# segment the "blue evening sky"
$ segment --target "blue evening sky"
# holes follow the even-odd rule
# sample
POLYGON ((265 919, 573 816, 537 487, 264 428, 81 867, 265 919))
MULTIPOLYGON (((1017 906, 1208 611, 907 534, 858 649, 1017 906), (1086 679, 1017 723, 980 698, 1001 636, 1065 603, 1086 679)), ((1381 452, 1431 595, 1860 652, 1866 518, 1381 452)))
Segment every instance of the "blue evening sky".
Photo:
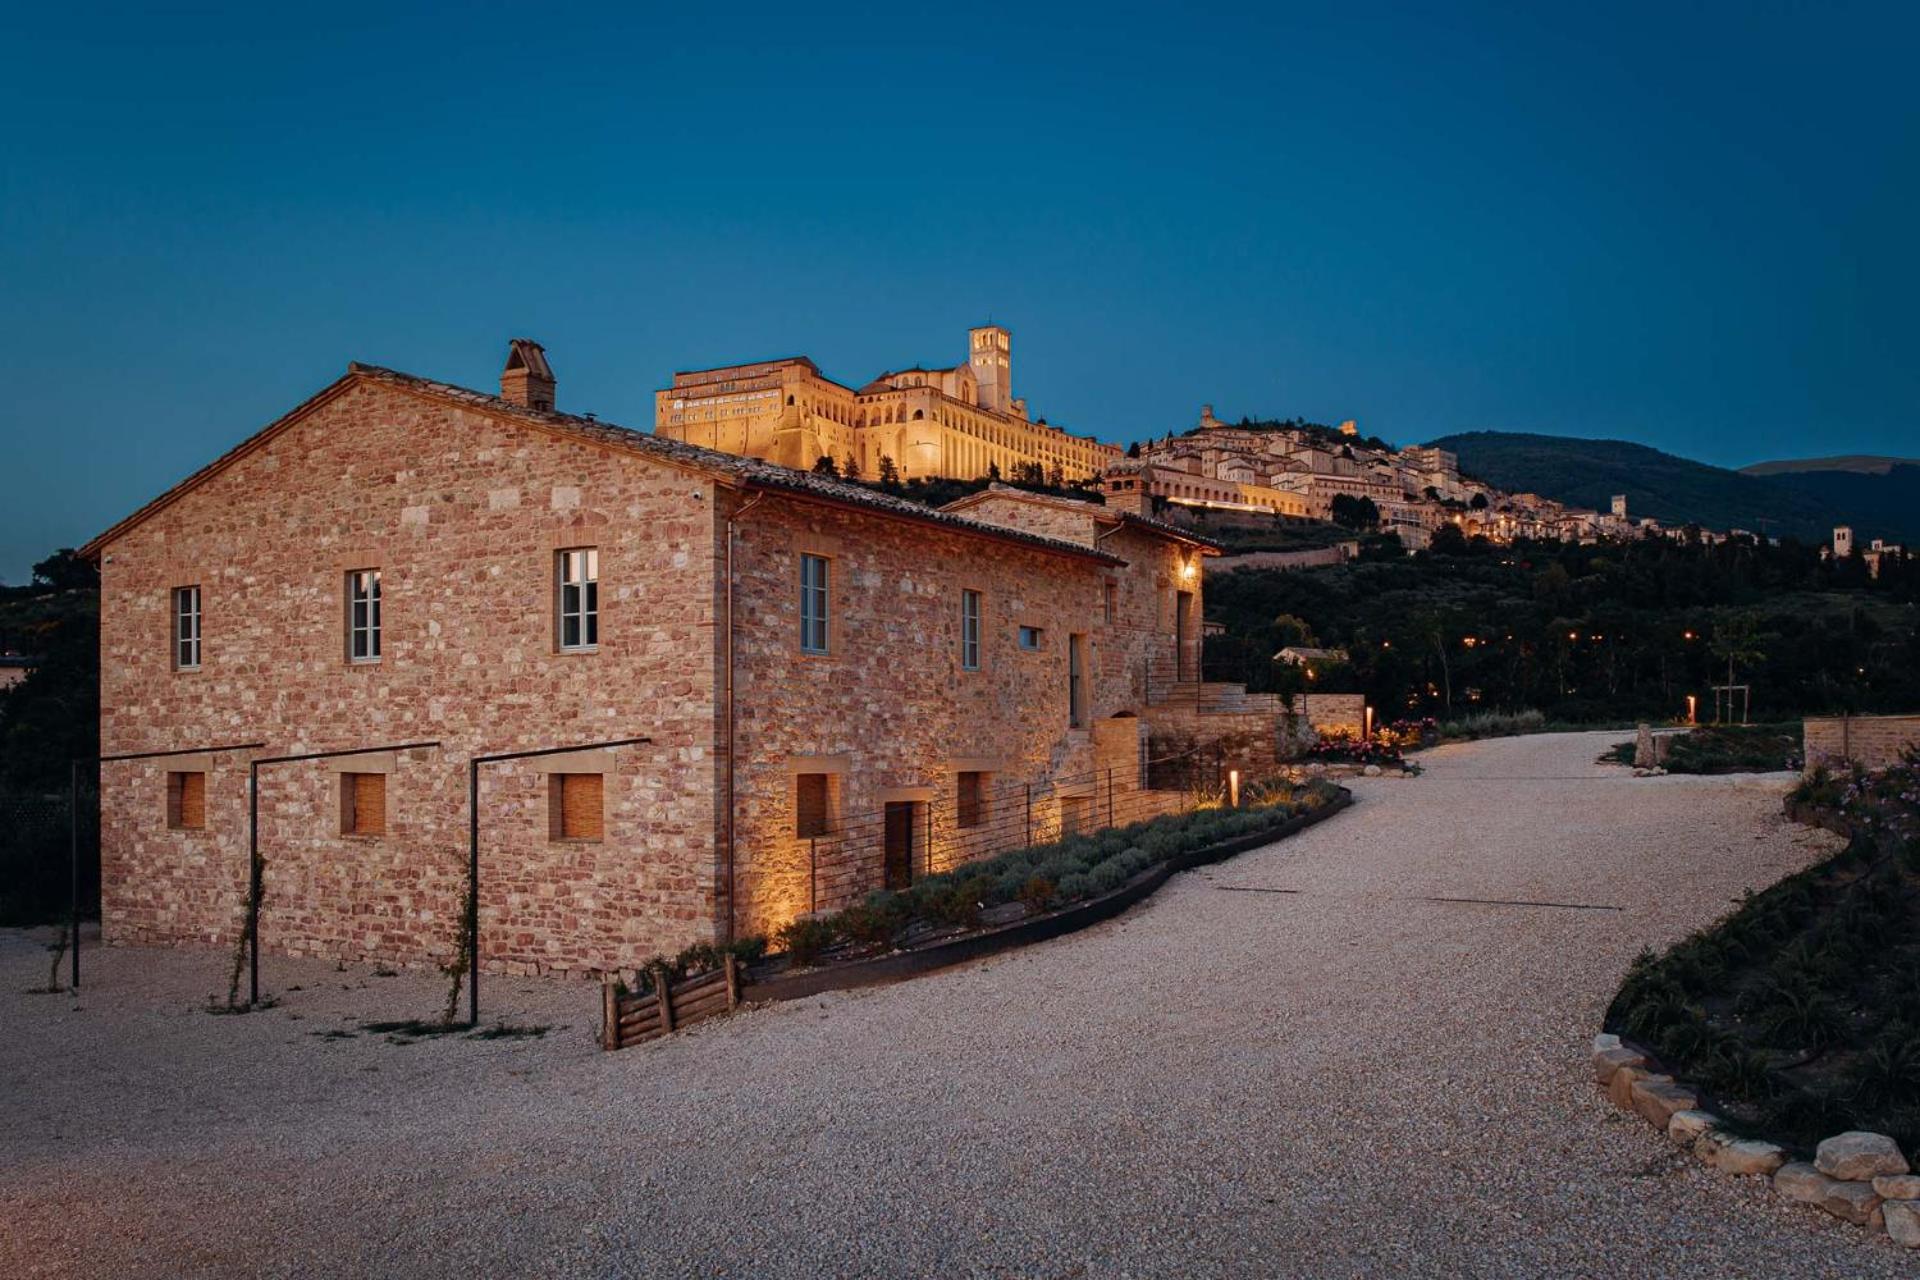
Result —
POLYGON ((511 335, 542 339, 559 373, 561 406, 648 427, 652 393, 674 369, 803 352, 843 381, 964 356, 964 328, 990 317, 1015 331, 1015 389, 1052 420, 1120 442, 1189 426, 1199 411, 1343 420, 1402 443, 1479 427, 1629 438, 1719 464, 1842 452, 1920 453, 1920 90, 1920 5, 1436 5, 928 7, 533 5, 505 6, 6 6, 0 30, 0 579, 17 583, 47 550, 83 541, 337 376, 352 358, 490 388, 511 335))

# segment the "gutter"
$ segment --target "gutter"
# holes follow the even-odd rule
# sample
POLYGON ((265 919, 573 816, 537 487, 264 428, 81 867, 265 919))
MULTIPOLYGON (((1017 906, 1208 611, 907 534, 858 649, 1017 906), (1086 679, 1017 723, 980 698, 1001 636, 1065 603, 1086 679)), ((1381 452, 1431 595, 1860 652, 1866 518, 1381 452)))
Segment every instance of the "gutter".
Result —
POLYGON ((735 894, 736 846, 735 842, 736 774, 735 739, 736 726, 735 703, 735 634, 734 621, 735 579, 734 572, 735 522, 765 500, 766 492, 755 492, 746 502, 727 516, 725 522, 724 683, 723 692, 726 750, 726 777, 724 811, 725 830, 724 873, 727 900, 724 943, 734 942, 736 921, 735 894))

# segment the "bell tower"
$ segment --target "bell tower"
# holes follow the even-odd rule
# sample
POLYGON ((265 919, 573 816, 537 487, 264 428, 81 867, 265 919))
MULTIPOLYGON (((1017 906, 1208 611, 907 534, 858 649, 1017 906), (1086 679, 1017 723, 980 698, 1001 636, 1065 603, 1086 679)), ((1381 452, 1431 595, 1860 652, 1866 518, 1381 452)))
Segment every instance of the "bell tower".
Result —
POLYGON ((974 375, 981 407, 1003 415, 1012 411, 1010 363, 1010 333, 1006 328, 998 326, 975 327, 969 331, 969 364, 974 375))

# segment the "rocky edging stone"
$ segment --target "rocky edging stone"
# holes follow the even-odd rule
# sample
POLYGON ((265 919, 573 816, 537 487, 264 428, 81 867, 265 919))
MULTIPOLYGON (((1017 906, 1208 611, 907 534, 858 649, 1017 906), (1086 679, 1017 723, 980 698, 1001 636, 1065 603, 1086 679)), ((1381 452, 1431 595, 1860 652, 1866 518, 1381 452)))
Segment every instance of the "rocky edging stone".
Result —
POLYGON ((998 952, 1071 933, 1116 916, 1151 895, 1173 875, 1285 839, 1333 816, 1353 803, 1352 793, 1343 788, 1333 800, 1264 832, 1236 837, 1146 868, 1116 890, 1047 914, 880 956, 828 964, 799 972, 749 973, 742 997, 749 1002, 791 1000, 834 990, 886 984, 991 955, 998 952))
POLYGON ((1594 1039, 1592 1060, 1596 1082, 1618 1108, 1639 1115, 1701 1161, 1728 1174, 1768 1177, 1775 1192, 1789 1201, 1814 1206, 1844 1220, 1888 1236, 1907 1249, 1920 1249, 1920 1182, 1896 1143, 1886 1135, 1855 1131, 1822 1140, 1811 1163, 1790 1160, 1787 1152, 1777 1144, 1739 1137, 1724 1130, 1722 1118, 1703 1107, 1701 1092, 1663 1072, 1650 1054, 1608 1033, 1594 1039))

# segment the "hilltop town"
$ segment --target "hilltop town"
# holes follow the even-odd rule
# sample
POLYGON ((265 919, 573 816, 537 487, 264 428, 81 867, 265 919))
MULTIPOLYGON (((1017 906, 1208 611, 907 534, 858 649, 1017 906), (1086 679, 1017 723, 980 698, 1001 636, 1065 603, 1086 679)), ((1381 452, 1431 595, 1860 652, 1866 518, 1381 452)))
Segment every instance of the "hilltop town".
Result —
POLYGON ((1536 538, 1583 542, 1664 531, 1657 521, 1629 516, 1625 494, 1614 497, 1608 512, 1580 509, 1534 493, 1509 493, 1461 474, 1456 454, 1440 448, 1400 447, 1363 435, 1351 419, 1334 428, 1303 422, 1224 422, 1205 404, 1195 427, 1126 449, 1036 419, 1012 389, 1010 329, 988 325, 969 330, 967 359, 950 366, 884 372, 857 388, 832 380, 808 357, 796 356, 678 373, 656 396, 655 435, 804 470, 827 469, 851 478, 976 480, 1006 478, 1080 486, 1143 503, 1177 522, 1201 512, 1342 523, 1395 534, 1409 550, 1424 548, 1444 525, 1497 542, 1536 538))

